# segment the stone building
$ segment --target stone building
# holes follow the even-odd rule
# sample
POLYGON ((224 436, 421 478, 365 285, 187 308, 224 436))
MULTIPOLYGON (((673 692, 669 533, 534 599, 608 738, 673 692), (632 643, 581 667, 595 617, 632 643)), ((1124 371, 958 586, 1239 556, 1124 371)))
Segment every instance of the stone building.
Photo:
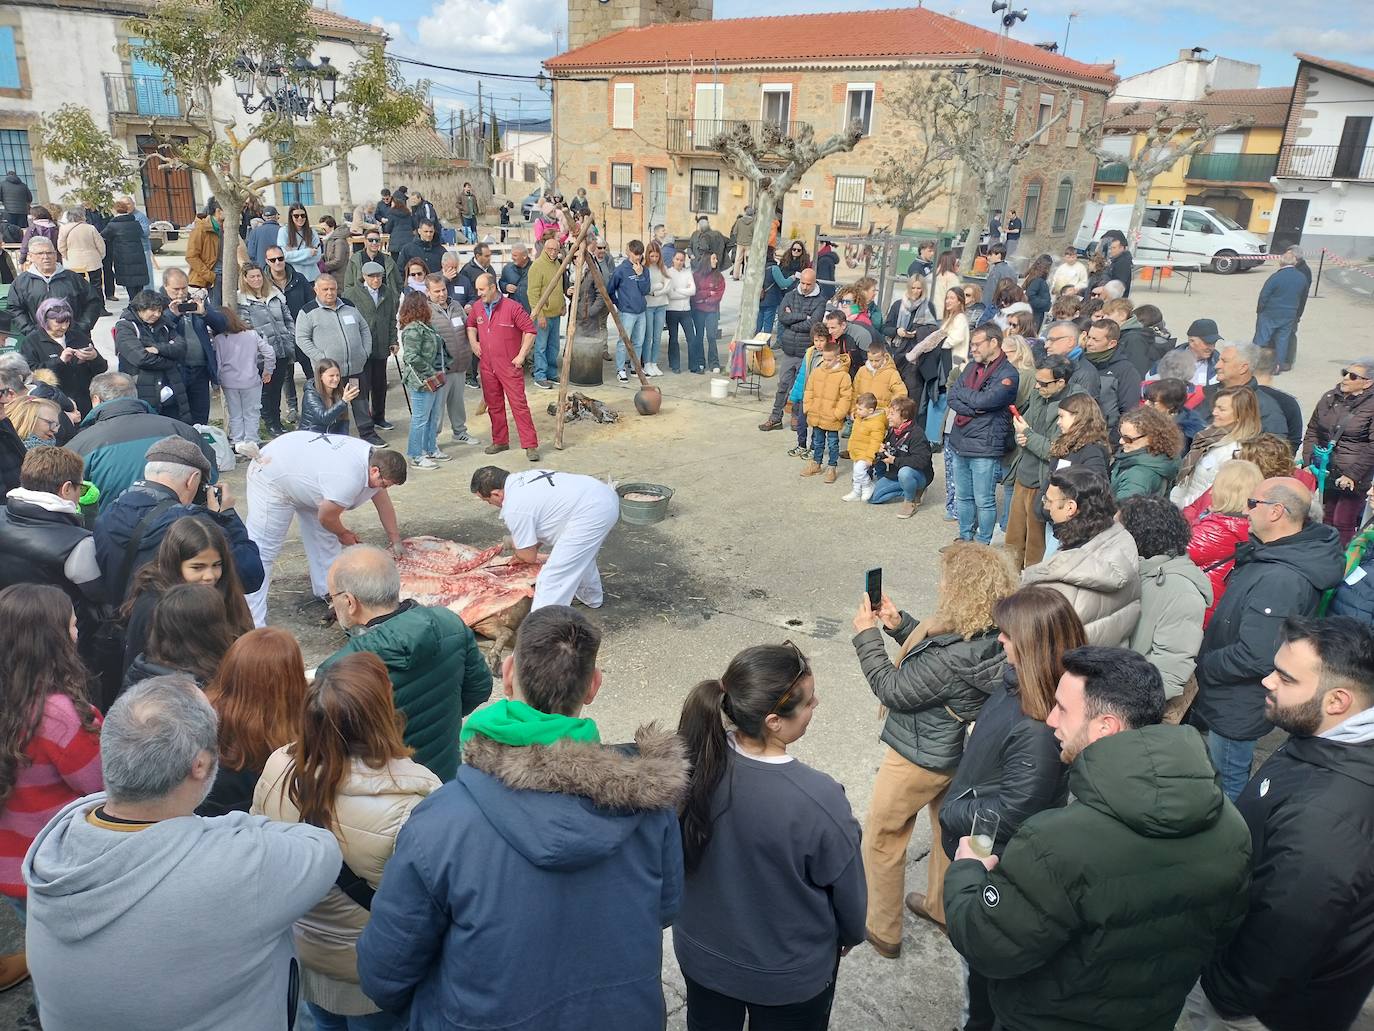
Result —
MULTIPOLYGON (((872 178, 886 163, 901 159, 906 125, 883 101, 902 76, 956 70, 994 87, 1024 135, 1059 112, 1067 89, 1069 110, 1015 170, 1009 190, 996 206, 1020 211, 1025 224, 1022 250, 1059 248, 1070 239, 1091 189, 1095 162, 1080 142, 1081 131, 1099 121, 1116 78, 1110 66, 1085 64, 921 8, 711 21, 709 0, 569 0, 570 50, 544 63, 553 80, 554 170, 563 193, 585 185, 594 211, 607 227, 613 244, 644 234, 660 222, 677 234, 689 232, 699 214, 724 232, 751 201, 751 186, 709 146, 712 138, 742 122, 758 133, 767 122, 790 134, 808 122, 821 140, 857 119, 866 133, 854 151, 832 156, 809 170, 783 202, 784 236, 811 241, 817 233, 845 234, 895 224, 895 213, 876 199, 872 178)), ((907 228, 956 232, 978 207, 973 185, 954 168, 949 195, 907 220, 907 228)))

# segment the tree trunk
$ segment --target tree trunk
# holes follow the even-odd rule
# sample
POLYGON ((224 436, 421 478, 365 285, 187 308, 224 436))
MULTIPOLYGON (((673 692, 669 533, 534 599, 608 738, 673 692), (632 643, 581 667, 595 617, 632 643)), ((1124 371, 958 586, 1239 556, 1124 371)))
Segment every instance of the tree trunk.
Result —
POLYGON ((340 155, 335 162, 342 215, 341 222, 351 220, 354 203, 351 194, 351 185, 347 155, 340 155))
POLYGON ((978 210, 978 218, 967 226, 966 240, 961 254, 959 268, 961 274, 966 276, 972 273, 981 235, 990 222, 992 211, 992 193, 985 193, 982 203, 978 210))
POLYGON ((758 191, 755 206, 758 213, 754 220, 752 237, 748 246, 746 267, 742 278, 740 308, 734 339, 739 340, 751 338, 757 323, 769 235, 778 199, 772 191, 758 191))
POLYGON ((216 196, 225 213, 223 237, 222 270, 222 285, 221 294, 223 306, 236 307, 239 279, 238 247, 239 243, 238 230, 243 209, 243 202, 234 191, 222 189, 216 196))
POLYGON ((1148 201, 1148 195, 1155 178, 1154 174, 1142 175, 1137 172, 1137 188, 1130 219, 1127 236, 1128 246, 1134 251, 1138 244, 1144 216, 1148 201))

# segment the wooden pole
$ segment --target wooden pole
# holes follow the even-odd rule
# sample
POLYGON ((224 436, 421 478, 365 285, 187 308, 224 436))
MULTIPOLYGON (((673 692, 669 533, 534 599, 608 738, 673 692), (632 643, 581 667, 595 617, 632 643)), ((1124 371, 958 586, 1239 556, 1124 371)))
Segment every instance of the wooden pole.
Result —
MULTIPOLYGON (((536 302, 532 305, 530 310, 534 318, 539 317, 534 314, 547 302, 555 288, 562 290, 562 276, 592 225, 592 220, 588 217, 573 241, 568 253, 564 257, 561 262, 557 274, 546 286, 536 302)), ((535 240, 535 246, 540 250, 535 256, 535 261, 542 256, 542 243, 535 240)))
POLYGON ((563 439, 565 420, 565 409, 568 393, 573 340, 575 334, 578 302, 583 268, 586 264, 586 239, 582 238, 576 248, 577 258, 573 273, 572 296, 560 372, 554 444, 556 449, 562 450, 564 446, 563 439))
POLYGON ((618 310, 609 295, 603 277, 595 261, 587 263, 588 269, 591 273, 596 287, 607 305, 620 337, 629 355, 632 364, 643 388, 649 388, 651 385, 644 373, 632 341, 624 328, 620 318, 618 310))

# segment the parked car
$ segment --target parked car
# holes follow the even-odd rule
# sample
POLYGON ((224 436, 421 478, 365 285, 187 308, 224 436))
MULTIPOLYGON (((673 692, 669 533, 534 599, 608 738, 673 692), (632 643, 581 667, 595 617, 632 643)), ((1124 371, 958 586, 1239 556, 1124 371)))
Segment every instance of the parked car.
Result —
POLYGON ((531 221, 533 216, 533 210, 541 202, 543 190, 537 188, 524 198, 520 205, 521 214, 526 222, 531 221))
MULTIPOLYGON (((1269 247, 1263 238, 1245 229, 1228 216, 1212 208, 1192 205, 1149 205, 1142 222, 1139 241, 1132 249, 1134 256, 1145 261, 1175 261, 1180 264, 1196 263, 1220 274, 1229 274, 1262 264, 1269 247)), ((1129 204, 1102 204, 1090 201, 1085 206, 1083 217, 1074 239, 1074 246, 1085 253, 1094 249, 1108 230, 1128 231, 1133 206, 1129 204)))

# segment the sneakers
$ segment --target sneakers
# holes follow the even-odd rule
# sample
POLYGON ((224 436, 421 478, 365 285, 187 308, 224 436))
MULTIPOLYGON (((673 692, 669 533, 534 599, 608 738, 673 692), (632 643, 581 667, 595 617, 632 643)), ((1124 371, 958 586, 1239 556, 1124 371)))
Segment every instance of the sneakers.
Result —
POLYGON ((541 457, 538 447, 525 448, 527 458, 529 461, 534 462, 539 461, 541 457))
POLYGON ((863 488, 860 493, 860 499, 865 502, 869 502, 874 492, 874 488, 871 484, 863 488))
POLYGON ((452 456, 437 450, 423 456, 435 462, 446 462, 452 460, 452 456))
POLYGON ((711 370, 713 374, 720 374, 722 370, 720 366, 716 365, 718 366, 713 366, 711 370))
POLYGON ((533 383, 537 386, 543 389, 553 389, 553 385, 546 379, 534 378, 533 383))
POLYGON ((251 461, 258 457, 260 448, 259 443, 250 441, 244 440, 234 443, 233 449, 236 455, 247 459, 251 461))
POLYGON ((770 417, 762 423, 758 425, 758 430, 766 432, 783 428, 781 420, 775 419, 770 417))
POLYGON ((410 467, 418 469, 433 470, 438 468, 438 465, 427 456, 421 456, 410 460, 410 467))
POLYGON ((626 370, 622 368, 623 369, 618 370, 617 377, 621 384, 626 384, 628 381, 628 374, 626 370))
POLYGON ((509 450, 509 445, 499 445, 494 443, 489 445, 484 449, 484 453, 488 455, 493 455, 504 452, 509 450))
POLYGON ((481 389, 480 384, 476 377, 469 376, 465 378, 465 385, 470 389, 479 390, 481 389))
POLYGON ((836 482, 838 477, 837 467, 833 466, 829 466, 826 470, 823 479, 826 484, 832 484, 836 482))
POLYGON ((451 437, 453 444, 466 445, 475 445, 480 444, 480 441, 473 437, 465 431, 460 434, 456 433, 451 437))
POLYGON ((390 444, 374 432, 362 438, 375 447, 389 448, 390 444))
POLYGON ((851 489, 852 490, 840 499, 844 502, 852 502, 861 499, 861 494, 851 489))
POLYGON ((374 428, 382 430, 391 430, 395 428, 393 423, 383 419, 378 420, 374 420, 374 428))
POLYGON ((789 456, 803 458, 808 457, 810 453, 809 449, 801 446, 798 446, 791 449, 787 453, 789 456))
POLYGON ((899 507, 897 514, 897 518, 904 519, 908 519, 914 516, 917 506, 914 502, 903 502, 899 507))
POLYGON ((646 375, 653 377, 661 377, 663 373, 656 363, 650 363, 645 367, 646 375))
POLYGON ((287 407, 285 422, 289 423, 293 425, 297 424, 299 420, 297 405, 291 402, 287 407))
POLYGON ((821 470, 821 464, 813 460, 808 461, 806 465, 801 472, 800 475, 804 477, 816 476, 821 470))

